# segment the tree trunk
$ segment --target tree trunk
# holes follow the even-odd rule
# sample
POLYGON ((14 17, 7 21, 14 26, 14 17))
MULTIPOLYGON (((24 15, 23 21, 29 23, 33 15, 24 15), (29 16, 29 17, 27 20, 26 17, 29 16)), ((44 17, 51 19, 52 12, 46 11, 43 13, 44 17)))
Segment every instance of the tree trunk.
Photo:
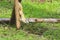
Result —
POLYGON ((13 24, 15 24, 18 30, 20 27, 20 19, 19 21, 20 18, 18 10, 19 10, 18 2, 21 2, 21 0, 14 0, 14 5, 12 13, 11 19, 10 23, 13 24))

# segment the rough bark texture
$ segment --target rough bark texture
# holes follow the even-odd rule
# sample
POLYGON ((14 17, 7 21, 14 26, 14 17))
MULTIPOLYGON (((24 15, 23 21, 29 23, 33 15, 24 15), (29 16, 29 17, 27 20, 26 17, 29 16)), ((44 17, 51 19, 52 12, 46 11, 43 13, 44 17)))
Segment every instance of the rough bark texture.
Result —
POLYGON ((19 10, 18 2, 21 2, 21 0, 14 0, 14 5, 12 14, 10 23, 12 24, 16 24, 17 29, 21 28, 20 27, 20 19, 19 21, 20 18, 18 10, 19 10))
MULTIPOLYGON (((11 24, 15 24, 16 22, 15 11, 15 6, 14 4, 12 13, 11 18, 11 22, 10 20, 11 24)), ((20 2, 21 4, 21 0, 17 0, 20 2)))

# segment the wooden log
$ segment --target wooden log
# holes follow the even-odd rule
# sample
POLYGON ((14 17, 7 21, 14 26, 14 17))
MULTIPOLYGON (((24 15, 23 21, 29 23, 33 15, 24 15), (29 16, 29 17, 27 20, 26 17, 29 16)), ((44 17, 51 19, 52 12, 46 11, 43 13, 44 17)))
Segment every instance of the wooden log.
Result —
MULTIPOLYGON (((31 22, 46 22, 57 23, 57 22, 60 23, 60 19, 50 18, 26 18, 26 21, 31 22)), ((0 18, 0 22, 3 21, 10 21, 10 18, 0 18)), ((20 21, 22 21, 21 18, 20 21)))
POLYGON ((49 22, 53 23, 56 22, 60 22, 60 19, 50 18, 28 18, 28 20, 27 18, 28 22, 49 22))
POLYGON ((5 23, 9 24, 10 23, 10 19, 8 18, 0 18, 0 23, 5 23))
POLYGON ((10 18, 0 18, 0 22, 3 21, 10 21, 10 18))

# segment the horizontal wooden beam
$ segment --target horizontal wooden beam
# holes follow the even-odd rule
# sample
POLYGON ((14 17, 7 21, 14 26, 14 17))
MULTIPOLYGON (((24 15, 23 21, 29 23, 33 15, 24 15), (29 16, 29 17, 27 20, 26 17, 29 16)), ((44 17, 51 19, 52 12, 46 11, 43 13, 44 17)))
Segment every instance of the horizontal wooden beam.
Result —
MULTIPOLYGON (((49 22, 53 23, 60 22, 60 19, 50 18, 26 18, 26 22, 49 22)), ((0 22, 3 21, 5 22, 6 20, 6 22, 11 20, 9 19, 11 18, 0 18, 0 22)))

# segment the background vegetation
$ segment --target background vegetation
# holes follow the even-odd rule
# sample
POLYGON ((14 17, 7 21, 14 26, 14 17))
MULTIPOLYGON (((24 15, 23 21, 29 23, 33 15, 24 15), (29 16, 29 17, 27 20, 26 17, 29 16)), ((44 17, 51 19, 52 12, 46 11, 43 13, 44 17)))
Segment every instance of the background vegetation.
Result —
MULTIPOLYGON (((10 26, 7 24, 3 22, 3 24, 0 24, 0 39, 3 40, 60 40, 60 23, 32 23, 26 24, 22 23, 22 26, 20 30, 16 31, 16 30, 15 26, 10 26), (7 28, 8 26, 8 30, 7 28)), ((22 1, 23 9, 24 13, 26 18, 34 17, 32 18, 36 17, 34 18, 60 18, 60 0, 54 0, 51 2, 47 2, 49 1, 42 2, 34 0, 33 2, 30 0, 24 0, 22 1)), ((10 18, 11 16, 13 5, 14 1, 13 3, 13 0, 10 1, 12 2, 10 2, 6 0, 2 0, 1 2, 0 0, 0 18, 10 18)))

